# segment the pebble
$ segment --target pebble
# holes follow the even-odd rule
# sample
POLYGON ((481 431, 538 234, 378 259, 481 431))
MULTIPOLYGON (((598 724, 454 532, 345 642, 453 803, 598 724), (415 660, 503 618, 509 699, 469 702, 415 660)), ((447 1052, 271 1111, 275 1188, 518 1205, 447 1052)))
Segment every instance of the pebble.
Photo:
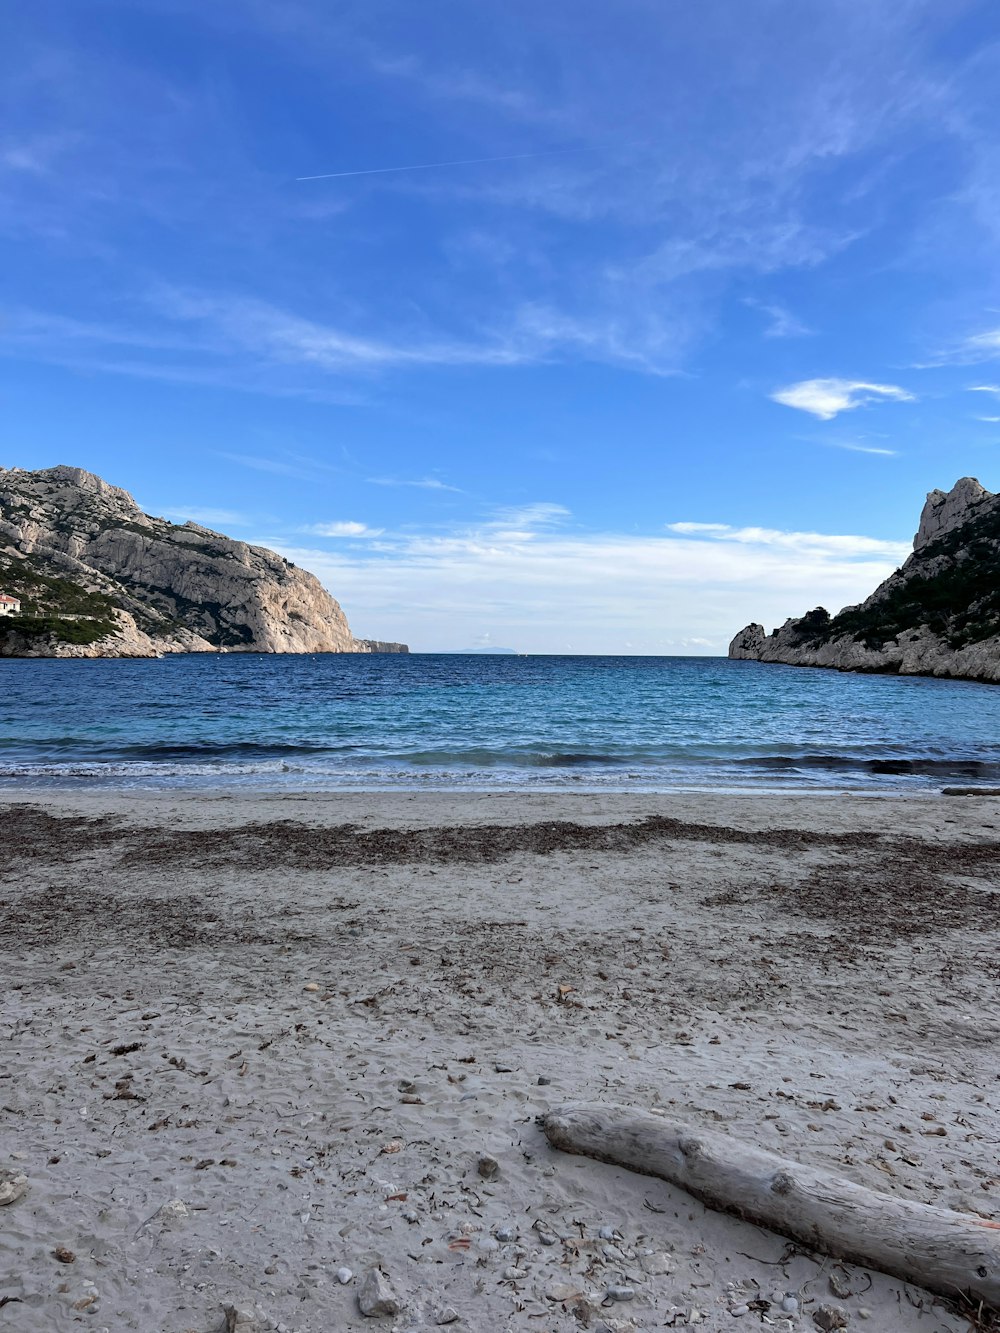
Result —
POLYGON ((9 1205, 19 1200, 26 1193, 28 1185, 27 1177, 22 1174, 18 1174, 5 1170, 0 1170, 0 1205, 9 1205))
POLYGON ((750 1313, 750 1306, 745 1303, 730 1307, 729 1314, 734 1317, 740 1317, 750 1313))
POLYGON ((647 1274, 655 1276, 662 1275, 667 1275, 673 1272, 675 1267, 673 1260, 669 1255, 662 1253, 655 1253, 641 1257, 640 1261, 642 1268, 647 1274))
POLYGON ((829 1277, 828 1282, 831 1294, 841 1300, 848 1299, 854 1294, 850 1286, 843 1276, 836 1272, 832 1272, 829 1277))
POLYGON ((606 1299, 615 1302, 627 1302, 635 1299, 635 1289, 630 1286, 622 1286, 610 1286, 606 1292, 606 1299))
POLYGON ((445 1306, 436 1311, 434 1316, 436 1324, 440 1326, 450 1324, 456 1322, 460 1317, 458 1312, 452 1306, 445 1306))
POLYGON ((390 1287, 386 1278, 378 1268, 371 1268, 366 1275, 358 1295, 358 1304, 363 1315, 370 1317, 399 1314, 402 1309, 402 1304, 390 1287))
POLYGON ((72 1251, 62 1246, 58 1246, 52 1251, 53 1255, 60 1263, 67 1264, 71 1264, 75 1262, 76 1256, 72 1251))
POLYGON ((830 1305, 821 1305, 813 1313, 812 1318, 817 1327, 828 1333, 832 1330, 847 1328, 849 1322, 847 1313, 841 1307, 830 1305))
POLYGON ((352 1280, 354 1275, 352 1271, 349 1267, 344 1266, 338 1269, 336 1275, 340 1284, 347 1284, 352 1280))
POLYGON ((528 1277, 528 1270, 512 1265, 507 1267, 504 1272, 504 1279, 512 1281, 528 1277))
POLYGON ((613 1227, 605 1225, 601 1227, 598 1234, 600 1239, 606 1240, 610 1240, 614 1238, 615 1232, 613 1227))
POLYGON ((785 1293, 781 1301, 781 1307, 783 1312, 790 1314, 794 1314, 798 1312, 799 1308, 799 1302, 797 1297, 792 1293, 785 1293))
POLYGON ((516 1237, 516 1232, 511 1226, 498 1227, 494 1232, 495 1237, 499 1243, 511 1243, 516 1237))
POLYGON ((547 1076, 541 1075, 537 1079, 538 1086, 547 1086, 551 1084, 551 1078, 547 1076))
POLYGON ((565 1303, 581 1295, 581 1285, 563 1282, 553 1284, 546 1289, 545 1295, 548 1300, 558 1303, 565 1303))
POLYGON ((495 1178, 499 1171, 499 1163, 497 1159, 487 1154, 482 1154, 478 1160, 478 1172, 481 1177, 486 1180, 491 1180, 495 1178))

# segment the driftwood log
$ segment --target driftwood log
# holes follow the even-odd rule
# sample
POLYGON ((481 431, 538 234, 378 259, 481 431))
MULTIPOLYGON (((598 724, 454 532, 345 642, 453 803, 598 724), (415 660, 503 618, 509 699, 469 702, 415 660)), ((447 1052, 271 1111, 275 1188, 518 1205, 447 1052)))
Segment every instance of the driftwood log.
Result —
POLYGON ((1000 1223, 880 1193, 816 1167, 799 1164, 721 1133, 688 1126, 650 1113, 610 1105, 592 1104, 559 1107, 540 1118, 545 1134, 554 1147, 658 1177, 680 1187, 710 1207, 755 1222, 812 1249, 871 1268, 949 1296, 962 1294, 1000 1310, 1000 1223))

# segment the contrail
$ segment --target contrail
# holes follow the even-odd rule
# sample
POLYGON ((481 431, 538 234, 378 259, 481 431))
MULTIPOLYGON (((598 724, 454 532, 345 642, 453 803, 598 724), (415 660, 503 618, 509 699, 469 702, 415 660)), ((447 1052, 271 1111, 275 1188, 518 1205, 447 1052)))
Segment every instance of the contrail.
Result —
POLYGON ((447 167, 526 159, 572 150, 563 149, 489 157, 423 164, 340 172, 306 176, 294 178, 297 182, 399 172, 405 172, 447 167))

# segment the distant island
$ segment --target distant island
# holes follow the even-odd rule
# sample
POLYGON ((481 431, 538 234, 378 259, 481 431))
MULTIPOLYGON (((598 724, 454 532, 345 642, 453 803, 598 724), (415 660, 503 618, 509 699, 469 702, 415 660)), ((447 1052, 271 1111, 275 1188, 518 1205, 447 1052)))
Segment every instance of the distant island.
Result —
POLYGON ((736 635, 729 646, 729 658, 850 671, 935 676, 1000 683, 1000 495, 989 492, 974 478, 964 477, 948 492, 936 490, 928 494, 909 559, 859 605, 846 607, 833 617, 821 606, 767 634, 761 624, 750 624, 736 635))
POLYGON ((267 549, 236 540, 192 522, 179 525, 143 513, 130 494, 81 469, 61 466, 36 471, 0 468, 0 657, 153 657, 182 652, 337 653, 408 652, 407 645, 354 638, 341 607, 314 576, 267 549))

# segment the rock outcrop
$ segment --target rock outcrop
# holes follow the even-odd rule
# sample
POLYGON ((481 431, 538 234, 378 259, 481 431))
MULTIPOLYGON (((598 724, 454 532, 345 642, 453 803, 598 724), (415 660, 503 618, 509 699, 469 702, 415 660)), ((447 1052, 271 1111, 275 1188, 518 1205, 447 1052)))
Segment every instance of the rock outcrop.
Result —
POLYGON ((233 539, 191 522, 179 525, 144 514, 129 494, 85 470, 61 466, 39 471, 0 468, 0 589, 21 598, 23 615, 0 625, 0 656, 158 656, 167 652, 239 651, 281 653, 406 651, 406 647, 354 639, 341 607, 315 577, 267 549, 233 539))
POLYGON ((989 492, 974 478, 961 478, 950 492, 931 491, 923 509, 911 556, 863 603, 845 608, 832 618, 822 606, 799 618, 791 619, 768 635, 760 624, 750 624, 736 635, 729 646, 729 658, 853 671, 936 676, 1000 683, 1000 495, 989 492))

